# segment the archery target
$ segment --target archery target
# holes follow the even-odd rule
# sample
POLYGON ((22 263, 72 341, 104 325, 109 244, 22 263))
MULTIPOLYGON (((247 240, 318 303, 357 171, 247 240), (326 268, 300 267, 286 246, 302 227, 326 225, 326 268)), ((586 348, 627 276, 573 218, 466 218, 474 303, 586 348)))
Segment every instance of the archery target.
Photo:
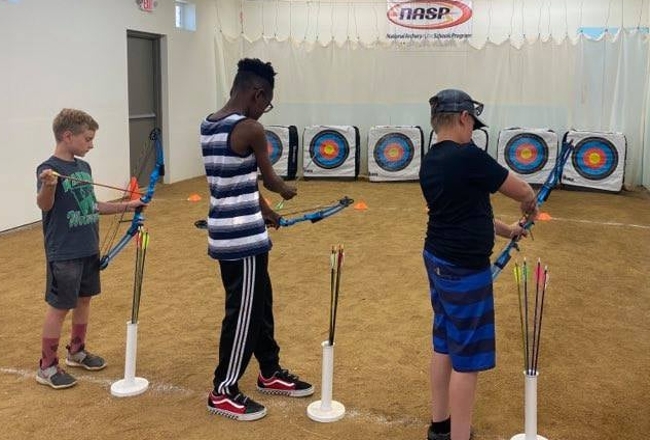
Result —
POLYGON ((267 149, 271 162, 276 173, 281 177, 290 179, 295 178, 297 167, 297 155, 298 143, 297 130, 295 126, 270 125, 264 128, 267 141, 267 149))
POLYGON ((315 135, 311 140, 309 146, 309 154, 312 161, 319 167, 327 169, 333 169, 342 165, 348 157, 350 148, 347 140, 340 132, 333 130, 323 130, 315 135))
MULTIPOLYGON (((478 147, 483 150, 487 152, 489 140, 488 131, 484 128, 480 128, 480 129, 473 131, 472 138, 472 142, 478 147)), ((432 130, 430 134, 429 143, 429 149, 437 142, 437 138, 435 132, 432 130)))
POLYGON ((265 130, 266 137, 267 141, 267 150, 272 164, 274 165, 278 162, 282 155, 283 151, 282 141, 277 134, 269 130, 265 130))
POLYGON ((529 183, 536 184, 544 183, 555 164, 558 152, 558 138, 555 132, 547 129, 525 129, 513 128, 502 130, 499 134, 497 157, 499 163, 529 183))
POLYGON ((358 173, 359 148, 358 129, 352 126, 310 126, 305 128, 303 139, 303 174, 307 177, 356 177, 358 173))
POLYGON ((622 133, 607 133, 570 131, 565 135, 567 141, 573 141, 574 149, 571 158, 565 166, 561 182, 564 184, 615 192, 621 191, 623 185, 624 165, 626 154, 626 139, 622 133))
POLYGON ((419 127, 409 126, 375 126, 370 129, 368 135, 368 165, 370 181, 399 181, 418 180, 419 169, 422 155, 423 135, 422 131, 419 127))
POLYGON ((532 133, 522 133, 515 136, 506 144, 504 154, 505 160, 510 168, 515 170, 520 174, 532 174, 541 170, 545 163, 548 156, 548 147, 541 137, 532 133))

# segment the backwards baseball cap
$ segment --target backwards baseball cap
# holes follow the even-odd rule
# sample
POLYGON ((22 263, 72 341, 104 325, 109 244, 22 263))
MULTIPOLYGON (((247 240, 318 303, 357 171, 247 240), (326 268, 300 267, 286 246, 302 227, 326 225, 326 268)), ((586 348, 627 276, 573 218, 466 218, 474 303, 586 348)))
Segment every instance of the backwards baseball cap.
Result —
POLYGON ((484 104, 474 100, 466 93, 460 90, 454 89, 446 89, 439 92, 428 100, 431 107, 431 114, 444 113, 460 113, 466 110, 474 119, 474 130, 488 126, 477 117, 483 112, 484 104))

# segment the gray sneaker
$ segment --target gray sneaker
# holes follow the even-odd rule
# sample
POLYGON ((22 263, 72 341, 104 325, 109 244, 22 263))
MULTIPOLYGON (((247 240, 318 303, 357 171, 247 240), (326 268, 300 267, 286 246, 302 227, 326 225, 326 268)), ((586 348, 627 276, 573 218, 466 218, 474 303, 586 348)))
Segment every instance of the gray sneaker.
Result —
POLYGON ((55 389, 60 389, 72 387, 77 383, 76 379, 59 367, 58 363, 55 364, 47 368, 43 369, 39 366, 35 379, 40 384, 47 385, 55 389))
POLYGON ((103 358, 99 356, 93 354, 87 351, 83 345, 82 345, 79 351, 73 354, 69 352, 70 347, 67 346, 68 350, 68 354, 66 358, 66 365, 73 367, 79 367, 84 368, 87 370, 100 370, 106 367, 107 364, 103 358))

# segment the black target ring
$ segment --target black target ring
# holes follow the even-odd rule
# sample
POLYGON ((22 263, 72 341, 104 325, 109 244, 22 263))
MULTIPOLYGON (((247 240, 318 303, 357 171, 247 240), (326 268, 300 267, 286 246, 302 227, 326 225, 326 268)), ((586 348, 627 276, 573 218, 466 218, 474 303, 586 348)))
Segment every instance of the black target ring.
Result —
POLYGON ((388 133, 380 138, 375 145, 373 152, 374 159, 378 166, 384 170, 390 172, 395 172, 400 171, 408 167, 414 158, 415 150, 413 143, 409 137, 401 133, 388 133))
POLYGON ((333 169, 341 166, 346 161, 349 156, 350 152, 349 144, 347 140, 340 132, 333 130, 324 130, 317 133, 312 139, 310 143, 309 150, 311 160, 318 167, 326 169, 333 169))
POLYGON ((504 157, 506 162, 511 169, 519 174, 524 175, 532 174, 540 171, 547 164, 549 153, 548 146, 541 136, 531 133, 521 133, 512 137, 507 143, 504 149, 504 157))
POLYGON ((619 155, 617 150, 613 144, 608 140, 600 137, 588 137, 581 140, 576 146, 572 155, 572 164, 577 173, 584 178, 588 180, 602 180, 608 177, 615 171, 618 166, 619 160, 619 155))

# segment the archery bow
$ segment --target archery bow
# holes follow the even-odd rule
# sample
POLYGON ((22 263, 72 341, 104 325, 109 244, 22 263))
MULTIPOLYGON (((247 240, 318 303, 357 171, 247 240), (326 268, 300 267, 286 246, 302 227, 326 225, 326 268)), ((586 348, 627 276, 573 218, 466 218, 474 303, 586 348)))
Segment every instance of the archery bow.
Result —
MULTIPOLYGON (((140 200, 144 203, 148 203, 152 200, 157 182, 164 174, 164 163, 163 146, 162 146, 160 129, 155 128, 150 132, 149 139, 153 141, 153 145, 155 152, 155 164, 149 178, 149 183, 147 188, 140 200)), ((143 225, 145 218, 142 212, 144 207, 138 207, 134 212, 131 223, 124 236, 119 240, 117 244, 105 253, 100 260, 100 270, 105 269, 113 258, 115 258, 128 243, 138 232, 139 227, 143 225)))
MULTIPOLYGON (((572 141, 568 142, 564 141, 555 165, 544 183, 538 193, 536 199, 538 208, 548 199, 550 193, 558 182, 562 174, 564 166, 574 148, 572 141)), ((493 282, 502 270, 507 264, 511 258, 510 252, 514 249, 519 251, 518 242, 521 238, 521 234, 512 238, 508 244, 504 248, 492 265, 491 270, 493 282)), ((530 230, 534 224, 534 220, 526 215, 520 222, 521 227, 526 230, 530 230)))
POLYGON ((280 217, 279 224, 280 226, 285 227, 291 226, 299 222, 308 221, 315 223, 339 212, 354 203, 354 200, 346 196, 337 201, 332 205, 312 212, 308 212, 299 217, 290 218, 280 217))
MULTIPOLYGON (((318 207, 314 212, 314 208, 307 210, 292 211, 291 213, 287 213, 284 215, 292 215, 304 212, 307 212, 302 216, 288 219, 284 217, 280 217, 279 225, 284 227, 293 225, 300 222, 307 221, 314 223, 324 219, 339 212, 352 204, 355 201, 346 196, 327 207, 318 207)), ((207 221, 203 219, 199 219, 193 223, 199 229, 208 229, 207 221)))

